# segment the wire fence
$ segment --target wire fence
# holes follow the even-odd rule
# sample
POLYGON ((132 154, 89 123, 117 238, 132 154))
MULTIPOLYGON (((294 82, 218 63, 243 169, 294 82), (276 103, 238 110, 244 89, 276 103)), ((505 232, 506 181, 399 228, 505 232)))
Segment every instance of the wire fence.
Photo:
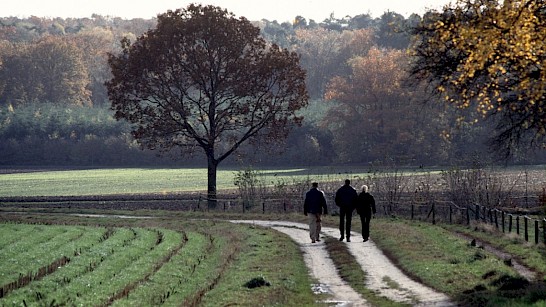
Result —
POLYGON ((478 205, 459 206, 449 202, 430 202, 432 203, 409 204, 402 204, 395 206, 387 204, 381 205, 384 216, 386 214, 408 218, 412 220, 420 220, 430 222, 434 224, 438 223, 461 224, 470 225, 474 223, 486 224, 503 233, 512 233, 522 237, 525 241, 537 244, 541 243, 546 244, 546 218, 542 218, 539 214, 520 214, 507 212, 499 209, 478 205))
MULTIPOLYGON (((159 197, 136 196, 131 198, 125 196, 118 198, 104 197, 82 198, 72 197, 20 198, 0 198, 0 205, 1 209, 15 205, 27 208, 60 208, 72 210, 77 209, 113 209, 120 210, 153 209, 184 211, 209 211, 242 214, 250 213, 273 214, 303 213, 303 195, 296 194, 280 197, 269 197, 249 199, 242 198, 235 194, 222 196, 212 201, 205 196, 195 194, 190 196, 182 197, 177 196, 159 197)), ((503 233, 516 235, 531 243, 546 245, 546 225, 545 208, 538 208, 524 212, 509 211, 480 205, 470 205, 462 206, 450 201, 435 200, 431 201, 416 201, 409 197, 403 197, 398 201, 385 201, 383 197, 377 197, 377 215, 385 217, 395 217, 428 222, 435 224, 439 223, 460 224, 464 225, 485 224, 503 233)), ((337 215, 339 211, 334 204, 334 196, 330 193, 327 197, 329 214, 337 215)))
MULTIPOLYGON (((546 245, 546 218, 540 217, 539 211, 532 214, 520 214, 489 207, 478 205, 459 206, 450 201, 413 202, 413 201, 396 202, 377 201, 377 216, 388 217, 395 217, 428 222, 433 224, 442 223, 470 225, 478 223, 488 225, 500 232, 520 236, 526 241, 546 245)), ((216 199, 214 207, 210 207, 206 197, 201 197, 196 200, 192 200, 192 205, 184 207, 190 210, 219 211, 233 213, 261 213, 265 214, 280 213, 294 213, 303 212, 303 198, 299 197, 276 198, 266 198, 258 200, 244 200, 240 198, 223 198, 216 199)), ((333 196, 329 201, 329 214, 338 215, 338 208, 334 205, 333 196)))

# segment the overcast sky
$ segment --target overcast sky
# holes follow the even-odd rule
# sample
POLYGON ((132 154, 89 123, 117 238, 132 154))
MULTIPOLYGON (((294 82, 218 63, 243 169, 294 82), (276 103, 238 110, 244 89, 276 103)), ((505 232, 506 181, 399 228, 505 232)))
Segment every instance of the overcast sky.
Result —
POLYGON ((250 20, 259 20, 264 18, 270 20, 276 20, 280 22, 290 21, 299 15, 309 20, 313 19, 317 22, 321 22, 333 13, 336 18, 341 18, 348 15, 352 17, 368 12, 372 17, 379 17, 384 11, 393 11, 407 17, 414 12, 421 15, 428 9, 438 9, 449 3, 449 0, 264 0, 219 0, 197 1, 175 0, 49 0, 2 0, 0 16, 5 17, 13 16, 22 17, 34 16, 43 17, 89 17, 94 13, 106 16, 129 18, 142 18, 149 19, 167 11, 185 7, 191 3, 211 4, 225 8, 232 12, 237 16, 244 16, 250 20))

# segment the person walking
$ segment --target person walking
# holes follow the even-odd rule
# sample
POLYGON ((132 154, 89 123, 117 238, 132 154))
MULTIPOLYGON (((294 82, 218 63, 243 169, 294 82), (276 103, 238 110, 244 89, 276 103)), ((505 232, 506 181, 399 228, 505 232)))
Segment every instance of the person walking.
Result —
POLYGON ((306 194, 304 202, 304 215, 309 217, 309 226, 310 238, 312 243, 320 242, 321 220, 322 213, 327 214, 327 206, 325 197, 323 191, 319 190, 317 182, 313 182, 312 187, 306 194))
POLYGON ((370 222, 372 217, 375 217, 376 211, 375 198, 369 193, 369 189, 367 185, 363 185, 361 193, 358 196, 356 203, 356 208, 357 212, 360 216, 362 227, 362 232, 363 242, 369 241, 370 227, 370 222))
POLYGON ((356 191, 350 184, 350 180, 346 179, 344 185, 338 189, 335 195, 335 204, 339 207, 340 211, 340 216, 339 227, 341 236, 339 240, 342 241, 346 237, 347 242, 350 242, 350 237, 352 217, 352 213, 354 210, 355 202, 358 196, 356 191))

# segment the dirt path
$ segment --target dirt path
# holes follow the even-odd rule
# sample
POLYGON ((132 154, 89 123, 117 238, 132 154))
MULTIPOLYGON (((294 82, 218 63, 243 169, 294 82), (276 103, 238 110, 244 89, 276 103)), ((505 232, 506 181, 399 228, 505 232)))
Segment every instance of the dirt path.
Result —
MULTIPOLYGON (((353 233, 354 242, 347 242, 348 248, 367 275, 366 282, 368 288, 389 299, 397 302, 406 303, 416 306, 455 306, 447 296, 412 280, 395 267, 390 261, 376 246, 372 240, 365 242, 355 239, 360 237, 358 233, 353 233)), ((266 227, 271 227, 290 236, 300 247, 304 253, 304 259, 313 277, 326 287, 334 298, 334 302, 341 306, 370 306, 366 301, 339 277, 334 265, 327 252, 323 242, 313 244, 310 242, 307 225, 300 223, 273 221, 246 221, 236 220, 235 223, 249 223, 266 227)), ((321 234, 334 237, 339 236, 339 230, 323 226, 321 234)))

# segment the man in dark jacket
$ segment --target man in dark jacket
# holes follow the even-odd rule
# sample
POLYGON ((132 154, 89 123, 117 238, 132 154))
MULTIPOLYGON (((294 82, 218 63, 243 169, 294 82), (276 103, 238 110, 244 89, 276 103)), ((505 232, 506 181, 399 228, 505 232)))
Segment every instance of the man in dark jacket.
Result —
POLYGON ((324 214, 327 214, 327 206, 325 197, 323 192, 318 189, 318 183, 313 181, 312 187, 306 194, 304 204, 304 215, 309 216, 309 226, 310 236, 312 243, 320 241, 321 221, 321 217, 324 208, 324 214))
POLYGON ((335 197, 335 201, 336 205, 340 208, 340 218, 339 227, 341 235, 340 240, 342 242, 346 235, 347 242, 350 242, 351 223, 352 219, 352 213, 354 209, 356 198, 357 200, 358 195, 356 191, 350 184, 350 180, 346 179, 344 185, 337 190, 335 197))
POLYGON ((375 200, 373 196, 368 192, 368 186, 363 184, 362 188, 362 192, 358 195, 356 207, 357 212, 360 216, 362 227, 362 234, 364 242, 368 241, 369 237, 369 233, 370 221, 372 217, 372 213, 374 216, 376 212, 375 200))

